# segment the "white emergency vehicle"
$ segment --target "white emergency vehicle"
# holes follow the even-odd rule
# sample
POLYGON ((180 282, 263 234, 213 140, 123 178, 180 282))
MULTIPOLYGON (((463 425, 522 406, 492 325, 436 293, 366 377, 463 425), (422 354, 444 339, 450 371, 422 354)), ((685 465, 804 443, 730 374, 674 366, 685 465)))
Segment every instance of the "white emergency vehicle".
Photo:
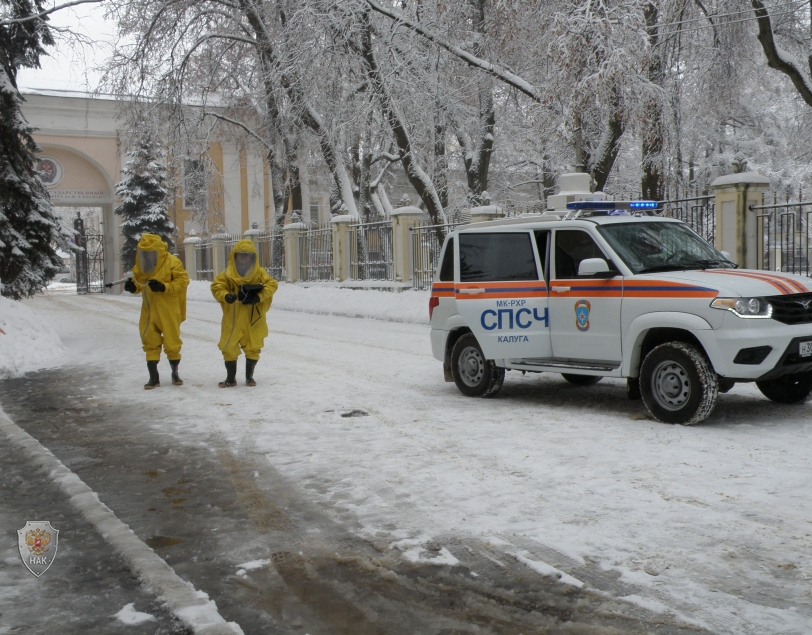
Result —
POLYGON ((429 302, 433 356, 443 362, 446 381, 454 381, 461 392, 470 396, 491 396, 501 388, 507 370, 560 373, 571 383, 590 386, 604 377, 626 378, 629 398, 642 398, 651 415, 665 423, 693 424, 704 420, 712 411, 719 392, 726 392, 737 382, 754 382, 766 397, 781 404, 805 402, 812 391, 812 280, 789 274, 740 269, 681 221, 644 214, 656 202, 570 202, 568 214, 503 219, 464 226, 446 236, 429 302))

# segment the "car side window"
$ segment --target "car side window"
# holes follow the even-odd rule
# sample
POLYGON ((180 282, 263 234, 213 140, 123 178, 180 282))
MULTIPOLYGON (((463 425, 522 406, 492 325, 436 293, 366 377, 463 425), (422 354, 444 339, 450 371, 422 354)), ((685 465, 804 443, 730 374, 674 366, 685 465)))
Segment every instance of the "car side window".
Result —
POLYGON ((520 233, 459 233, 460 271, 460 282, 508 281, 519 280, 539 280, 530 232, 520 233))
POLYGON ((542 278, 547 279, 546 273, 547 273, 549 264, 548 255, 548 248, 550 240, 551 232, 547 230, 535 230, 534 233, 537 249, 542 270, 542 278))
POLYGON ((439 280, 445 282, 454 282, 454 238, 452 237, 447 242, 440 270, 439 280))
POLYGON ((578 269, 581 261, 591 258, 599 258, 606 259, 609 267, 613 268, 611 261, 609 261, 590 235, 584 231, 576 230, 560 230, 555 232, 555 274, 557 279, 570 279, 578 277, 578 269))

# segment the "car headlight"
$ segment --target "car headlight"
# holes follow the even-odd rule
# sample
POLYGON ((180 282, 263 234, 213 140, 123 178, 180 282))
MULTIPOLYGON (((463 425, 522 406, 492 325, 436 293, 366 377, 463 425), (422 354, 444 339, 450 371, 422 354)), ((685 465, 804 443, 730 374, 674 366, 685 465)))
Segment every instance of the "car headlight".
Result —
POLYGON ((772 306, 768 301, 763 298, 717 298, 709 305, 713 308, 724 310, 728 310, 743 318, 770 318, 772 315, 772 306))

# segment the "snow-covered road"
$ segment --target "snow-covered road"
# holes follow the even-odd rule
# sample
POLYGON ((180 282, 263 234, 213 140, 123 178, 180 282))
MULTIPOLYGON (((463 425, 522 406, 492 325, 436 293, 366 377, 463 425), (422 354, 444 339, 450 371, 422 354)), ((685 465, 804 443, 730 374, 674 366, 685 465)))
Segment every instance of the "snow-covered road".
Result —
MULTIPOLYGON (((137 407, 146 401, 166 414, 153 426, 180 438, 193 434, 222 438, 235 451, 260 453, 308 498, 357 534, 399 546, 407 560, 437 557, 429 542, 468 535, 510 554, 539 572, 549 565, 614 594, 718 633, 807 633, 812 631, 812 475, 812 406, 778 406, 767 401, 752 386, 737 386, 721 400, 706 424, 688 428, 648 421, 641 402, 627 402, 622 382, 607 379, 592 387, 574 387, 557 376, 508 374, 503 391, 492 400, 468 399, 443 380, 441 365, 431 357, 426 326, 271 310, 269 338, 256 372, 258 388, 217 389, 224 372, 217 345, 220 308, 207 302, 189 302, 181 370, 186 385, 143 392, 146 373, 136 327, 140 300, 134 298, 49 295, 30 304, 53 324, 68 350, 66 365, 100 364, 104 374, 92 387, 93 398, 137 407), (344 416, 356 409, 368 416, 344 416)), ((168 364, 161 362, 162 377, 168 380, 168 364)), ((454 560, 453 549, 440 555, 454 560)))

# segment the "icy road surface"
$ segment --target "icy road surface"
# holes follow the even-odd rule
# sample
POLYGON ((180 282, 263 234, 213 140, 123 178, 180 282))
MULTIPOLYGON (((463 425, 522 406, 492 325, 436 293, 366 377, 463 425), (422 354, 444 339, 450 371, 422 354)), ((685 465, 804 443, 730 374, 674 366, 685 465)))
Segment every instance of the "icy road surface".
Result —
MULTIPOLYGON (((667 426, 647 419, 642 403, 626 401, 623 382, 607 379, 593 387, 575 387, 555 375, 508 374, 503 390, 494 400, 469 399, 443 380, 441 365, 431 357, 427 326, 271 310, 270 334, 256 373, 258 388, 217 389, 225 370, 218 350, 219 306, 191 301, 183 328, 182 388, 168 385, 169 365, 161 361, 162 388, 145 393, 146 369, 137 333, 139 298, 53 295, 29 303, 54 326, 68 350, 64 370, 35 375, 2 383, 0 400, 8 415, 64 460, 114 444, 116 427, 133 447, 107 448, 119 462, 77 472, 122 519, 132 525, 183 576, 193 577, 197 559, 175 563, 184 546, 167 544, 188 493, 201 484, 167 479, 174 464, 214 461, 224 473, 210 472, 210 507, 225 508, 219 487, 229 479, 248 518, 205 529, 213 551, 212 531, 244 533, 251 538, 229 551, 232 569, 208 572, 272 590, 277 570, 290 588, 285 566, 327 572, 327 565, 296 563, 296 549, 276 549, 262 535, 289 528, 284 517, 292 493, 274 490, 283 480, 310 510, 298 519, 303 544, 326 527, 306 515, 323 516, 347 535, 338 546, 350 548, 355 540, 373 546, 378 555, 356 555, 345 562, 393 583, 409 563, 476 580, 503 572, 523 594, 530 588, 561 589, 559 596, 596 589, 594 596, 580 596, 599 626, 637 633, 637 618, 675 632, 687 624, 716 633, 807 633, 812 631, 812 464, 812 406, 776 406, 750 386, 738 386, 720 398, 714 415, 697 427, 667 426), (61 432, 25 412, 31 401, 8 396, 12 387, 53 400, 64 390, 76 415, 61 432), (104 491, 117 471, 126 472, 129 461, 140 464, 144 491, 104 491), (251 516, 252 500, 280 503, 251 516), (145 447, 160 438, 161 452, 145 447), (161 501, 148 508, 154 489, 161 501)), ((195 507, 193 521, 204 525, 217 517, 195 507)), ((375 610, 358 599, 357 610, 373 623, 375 610)), ((227 620, 241 621, 222 599, 217 602, 227 620)), ((457 624, 435 633, 477 632, 457 624)), ((514 632, 492 627, 480 616, 483 632, 514 632)), ((218 593, 199 580, 193 583, 216 598, 218 593)), ((341 551, 326 539, 327 553, 341 551)), ((309 624, 307 615, 291 628, 309 624)))

